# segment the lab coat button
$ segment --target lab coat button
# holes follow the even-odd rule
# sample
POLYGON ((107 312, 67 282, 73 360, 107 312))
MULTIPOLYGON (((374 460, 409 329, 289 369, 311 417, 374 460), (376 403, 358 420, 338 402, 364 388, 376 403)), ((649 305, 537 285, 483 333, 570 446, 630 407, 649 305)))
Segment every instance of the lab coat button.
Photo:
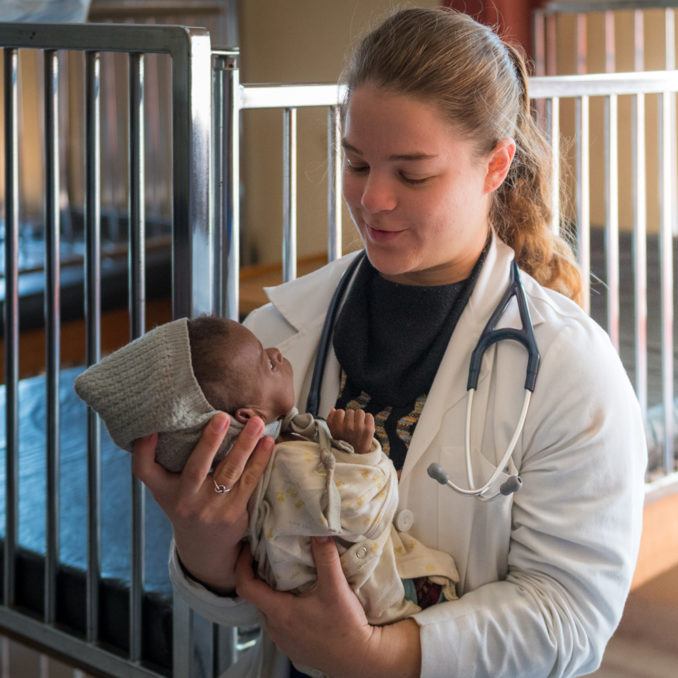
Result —
POLYGON ((368 552, 368 550, 367 546, 363 545, 356 551, 356 557, 360 559, 364 559, 368 552))
POLYGON ((395 525, 397 529, 401 532, 408 532, 412 527, 414 523, 414 515, 412 511, 408 509, 402 509, 397 515, 395 521, 395 525))

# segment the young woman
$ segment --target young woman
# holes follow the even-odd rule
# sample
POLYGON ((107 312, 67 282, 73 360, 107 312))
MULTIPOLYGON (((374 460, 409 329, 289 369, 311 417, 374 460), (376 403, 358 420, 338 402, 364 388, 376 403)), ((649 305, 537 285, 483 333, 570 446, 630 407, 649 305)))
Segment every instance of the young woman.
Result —
MULTIPOLYGON (((452 10, 414 10, 397 12, 361 42, 346 73, 348 89, 343 132, 345 197, 367 254, 354 272, 334 327, 320 398, 321 416, 333 406, 364 409, 375 414, 380 440, 400 471, 400 519, 425 545, 452 553, 460 570, 460 600, 431 605, 414 617, 386 627, 371 627, 346 583, 333 541, 313 543, 319 579, 315 591, 300 598, 274 591, 253 576, 249 551, 241 542, 247 521, 247 502, 270 455, 271 443, 253 420, 215 474, 232 492, 217 496, 207 471, 224 430, 219 416, 206 429, 183 475, 173 478, 153 463, 154 439, 140 440, 134 453, 136 474, 150 487, 174 525, 175 541, 170 567, 176 592, 211 620, 230 625, 252 622, 260 611, 266 633, 262 644, 228 675, 286 676, 290 670, 284 656, 333 676, 571 676, 593 672, 620 617, 636 560, 641 522, 645 444, 639 408, 623 368, 605 333, 577 306, 581 281, 568 246, 549 230, 548 151, 530 116, 526 71, 522 57, 487 28, 452 10), (511 268, 515 259, 541 362, 531 401, 523 399, 528 352, 514 340, 491 345, 482 359, 471 415, 467 417, 467 378, 472 353, 488 321, 517 274, 511 268), (426 473, 431 462, 444 466, 455 486, 479 491, 468 495, 435 483, 426 473)), ((270 304, 252 314, 247 323, 265 345, 277 345, 293 365, 300 408, 304 408, 321 332, 333 293, 356 253, 269 292, 270 304)), ((499 317, 498 327, 519 328, 525 324, 513 298, 499 317)), ((431 591, 416 591, 431 602, 431 591)))

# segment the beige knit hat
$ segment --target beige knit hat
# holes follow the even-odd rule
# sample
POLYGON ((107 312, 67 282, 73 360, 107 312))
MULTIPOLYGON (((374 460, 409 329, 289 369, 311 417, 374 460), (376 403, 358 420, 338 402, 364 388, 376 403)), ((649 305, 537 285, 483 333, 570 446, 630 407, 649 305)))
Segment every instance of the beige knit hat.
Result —
MULTIPOLYGON (((206 399, 193 373, 187 318, 181 318, 158 327, 106 357, 83 372, 75 381, 75 389, 78 395, 101 416, 115 444, 128 451, 132 451, 133 441, 154 432, 159 433, 155 459, 169 471, 180 472, 199 439, 204 426, 217 412, 206 399)), ((243 426, 231 416, 231 422, 226 436, 214 460, 215 465, 226 455, 243 426)), ((277 437, 280 427, 279 421, 267 426, 263 434, 277 437)))

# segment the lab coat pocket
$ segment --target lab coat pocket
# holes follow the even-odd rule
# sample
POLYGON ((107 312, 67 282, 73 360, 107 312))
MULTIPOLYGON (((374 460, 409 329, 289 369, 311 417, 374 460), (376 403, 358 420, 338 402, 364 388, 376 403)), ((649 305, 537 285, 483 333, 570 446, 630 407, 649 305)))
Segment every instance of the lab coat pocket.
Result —
MULTIPOLYGON (((457 486, 463 489, 470 489, 467 474, 467 467, 465 449, 461 446, 446 446, 441 449, 442 464, 448 474, 450 480, 457 486)), ((474 488, 479 489, 485 486, 497 470, 496 466, 477 450, 472 450, 471 459, 472 473, 474 488)), ((502 469, 483 492, 476 496, 482 502, 500 502, 510 498, 501 492, 502 486, 511 476, 502 469)))

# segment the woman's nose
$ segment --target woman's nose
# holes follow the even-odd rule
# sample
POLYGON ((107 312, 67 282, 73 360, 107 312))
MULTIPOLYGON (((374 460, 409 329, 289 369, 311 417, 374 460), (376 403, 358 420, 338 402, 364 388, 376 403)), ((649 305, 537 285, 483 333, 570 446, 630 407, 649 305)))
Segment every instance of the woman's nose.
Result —
POLYGON ((275 348, 269 348, 268 351, 269 355, 274 362, 276 363, 280 363, 283 361, 283 357, 281 352, 279 349, 275 348))
POLYGON ((374 214, 395 209, 397 201, 392 184, 385 178, 379 177, 375 173, 371 173, 367 178, 364 185, 361 200, 362 207, 369 213, 374 214))

